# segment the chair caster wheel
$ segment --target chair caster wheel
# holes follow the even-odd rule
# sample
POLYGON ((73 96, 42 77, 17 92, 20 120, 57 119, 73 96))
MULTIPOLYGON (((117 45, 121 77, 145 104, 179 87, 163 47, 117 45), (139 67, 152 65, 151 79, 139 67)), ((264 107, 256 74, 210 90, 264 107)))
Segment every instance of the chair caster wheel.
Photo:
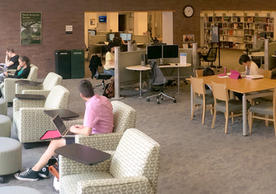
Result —
POLYGON ((145 100, 148 102, 150 102, 150 99, 148 98, 145 100))
POLYGON ((175 100, 174 98, 173 103, 176 103, 176 99, 175 100))

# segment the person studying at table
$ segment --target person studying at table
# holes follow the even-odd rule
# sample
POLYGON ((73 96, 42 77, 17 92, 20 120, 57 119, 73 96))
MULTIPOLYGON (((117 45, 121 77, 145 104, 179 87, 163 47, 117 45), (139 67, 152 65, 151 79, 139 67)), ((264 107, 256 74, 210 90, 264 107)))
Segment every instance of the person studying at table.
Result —
POLYGON ((108 48, 108 52, 106 54, 105 58, 104 73, 110 75, 114 76, 114 45, 111 41, 111 43, 109 43, 108 48))

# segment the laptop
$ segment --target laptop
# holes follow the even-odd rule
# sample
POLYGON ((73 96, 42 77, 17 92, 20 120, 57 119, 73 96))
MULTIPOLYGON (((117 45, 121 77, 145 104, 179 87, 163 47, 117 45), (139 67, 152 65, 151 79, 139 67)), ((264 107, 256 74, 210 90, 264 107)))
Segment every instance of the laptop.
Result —
POLYGON ((57 130, 49 130, 44 133, 40 138, 40 140, 44 140, 57 139, 61 138, 65 136, 69 136, 73 137, 74 135, 73 133, 69 132, 69 128, 67 129, 63 122, 63 121, 59 115, 57 115, 50 121, 52 121, 57 130))

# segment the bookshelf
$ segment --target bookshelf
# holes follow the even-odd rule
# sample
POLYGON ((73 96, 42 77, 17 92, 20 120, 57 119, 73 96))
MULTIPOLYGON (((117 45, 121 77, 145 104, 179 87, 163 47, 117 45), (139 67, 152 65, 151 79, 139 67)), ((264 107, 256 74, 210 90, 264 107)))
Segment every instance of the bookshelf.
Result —
POLYGON ((275 28, 274 19, 274 13, 270 12, 262 12, 264 11, 256 12, 257 11, 252 12, 222 11, 206 11, 200 13, 201 19, 201 46, 207 46, 211 44, 211 35, 213 26, 219 26, 219 36, 220 40, 221 48, 240 49, 244 50, 253 48, 253 47, 257 40, 261 40, 265 38, 272 40, 274 40, 274 26, 275 28))

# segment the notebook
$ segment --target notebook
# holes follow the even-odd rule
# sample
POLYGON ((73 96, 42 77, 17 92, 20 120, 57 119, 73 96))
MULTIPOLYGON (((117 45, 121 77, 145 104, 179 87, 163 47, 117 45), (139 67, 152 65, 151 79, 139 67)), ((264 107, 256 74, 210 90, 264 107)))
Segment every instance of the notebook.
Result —
POLYGON ((40 140, 41 140, 58 139, 64 137, 65 135, 69 136, 68 135, 72 136, 73 134, 69 132, 69 129, 67 129, 59 115, 56 115, 52 120, 52 121, 55 126, 57 130, 49 130, 44 133, 40 138, 40 140))

